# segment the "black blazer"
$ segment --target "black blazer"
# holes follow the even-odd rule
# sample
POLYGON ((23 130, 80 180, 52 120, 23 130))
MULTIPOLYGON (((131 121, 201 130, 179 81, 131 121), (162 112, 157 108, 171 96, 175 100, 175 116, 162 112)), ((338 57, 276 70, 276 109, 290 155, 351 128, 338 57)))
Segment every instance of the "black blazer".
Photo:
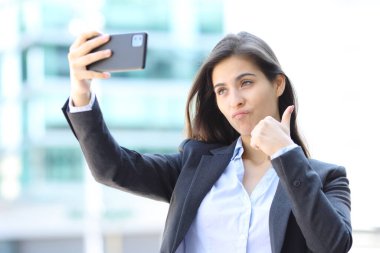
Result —
MULTIPOLYGON (((160 253, 174 253, 184 238, 196 214, 201 202, 227 166, 232 156, 236 141, 228 146, 206 143, 193 140, 186 140, 180 146, 178 154, 162 155, 141 154, 119 146, 110 133, 105 123, 97 101, 95 101, 92 111, 76 113, 68 113, 68 100, 62 109, 72 130, 79 142, 92 174, 98 182, 125 191, 170 203, 160 253)), ((350 193, 348 180, 344 168, 315 160, 307 159, 300 148, 296 148, 272 160, 272 164, 280 179, 270 210, 269 224, 272 253, 302 253, 307 252, 330 253, 341 253, 348 252, 352 244, 352 232, 350 218, 350 193)))

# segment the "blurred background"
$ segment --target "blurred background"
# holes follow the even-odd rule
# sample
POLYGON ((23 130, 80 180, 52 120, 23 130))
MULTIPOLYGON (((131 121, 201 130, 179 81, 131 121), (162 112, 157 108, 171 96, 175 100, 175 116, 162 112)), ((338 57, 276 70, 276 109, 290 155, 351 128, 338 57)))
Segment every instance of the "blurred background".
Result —
POLYGON ((354 232, 354 246, 350 252, 361 253, 380 252, 380 183, 380 167, 377 159, 380 140, 380 124, 378 111, 380 42, 380 2, 375 0, 320 0, 316 1, 288 0, 180 0, 0 0, 0 253, 126 253, 150 253, 158 252, 168 204, 145 199, 100 185, 90 176, 78 145, 63 116, 61 108, 69 94, 69 71, 67 59, 68 48, 78 34, 85 30, 96 29, 110 34, 140 31, 148 32, 149 36, 146 70, 114 74, 110 80, 94 82, 94 88, 111 131, 120 144, 142 152, 163 153, 175 152, 183 137, 185 100, 193 78, 202 61, 213 47, 226 33, 244 30, 256 34, 269 43, 295 86, 299 99, 299 122, 314 158, 343 165, 347 170, 352 192, 352 221, 354 232))

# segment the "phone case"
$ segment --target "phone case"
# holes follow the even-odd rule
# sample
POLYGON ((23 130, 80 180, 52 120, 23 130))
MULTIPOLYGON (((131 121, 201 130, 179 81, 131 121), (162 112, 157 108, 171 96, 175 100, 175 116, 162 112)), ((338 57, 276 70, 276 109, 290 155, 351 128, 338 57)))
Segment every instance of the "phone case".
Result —
POLYGON ((103 45, 91 51, 94 52, 107 49, 111 49, 112 53, 111 57, 93 63, 87 66, 87 69, 100 72, 121 72, 126 71, 143 69, 145 68, 147 45, 147 40, 148 36, 147 33, 130 33, 126 34, 116 34, 110 36, 110 41, 103 45))

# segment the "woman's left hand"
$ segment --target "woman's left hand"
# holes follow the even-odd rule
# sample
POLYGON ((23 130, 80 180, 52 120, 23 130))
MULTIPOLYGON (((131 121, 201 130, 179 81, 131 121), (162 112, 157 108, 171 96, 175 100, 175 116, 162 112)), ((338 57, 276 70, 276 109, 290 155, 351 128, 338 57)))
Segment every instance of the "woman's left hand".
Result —
POLYGON ((290 136, 290 123, 291 115, 294 109, 294 106, 290 106, 283 112, 281 123, 277 120, 270 116, 266 117, 257 124, 254 128, 251 133, 251 146, 262 151, 269 156, 273 155, 275 153, 279 150, 294 143, 290 136))

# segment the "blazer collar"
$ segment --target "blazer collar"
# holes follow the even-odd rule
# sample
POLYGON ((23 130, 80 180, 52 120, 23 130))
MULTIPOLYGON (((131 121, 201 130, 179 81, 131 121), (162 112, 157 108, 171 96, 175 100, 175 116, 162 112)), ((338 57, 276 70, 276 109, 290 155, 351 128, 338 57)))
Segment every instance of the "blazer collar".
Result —
POLYGON ((235 141, 230 144, 230 145, 217 148, 213 149, 210 150, 210 153, 214 155, 225 155, 230 154, 232 156, 234 150, 238 139, 235 140, 235 141))
POLYGON ((210 191, 212 187, 224 171, 231 160, 236 143, 236 140, 228 146, 226 146, 210 150, 211 155, 203 155, 195 172, 186 196, 185 199, 183 210, 185 210, 179 222, 179 226, 177 231, 177 235, 174 240, 173 249, 176 249, 184 238, 194 219, 200 205, 206 194, 210 191))

